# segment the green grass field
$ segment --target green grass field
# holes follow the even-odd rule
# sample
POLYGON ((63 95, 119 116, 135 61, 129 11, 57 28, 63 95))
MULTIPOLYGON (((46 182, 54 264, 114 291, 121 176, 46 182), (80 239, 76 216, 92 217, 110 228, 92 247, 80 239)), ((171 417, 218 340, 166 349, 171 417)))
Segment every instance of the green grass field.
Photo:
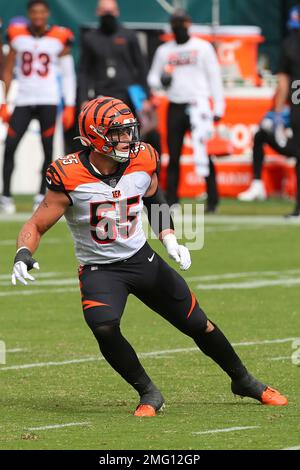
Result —
MULTIPOLYGON (((263 381, 283 392, 289 399, 289 407, 265 407, 250 399, 241 399, 232 395, 228 378, 212 361, 196 350, 192 341, 173 328, 133 297, 129 299, 123 319, 123 332, 141 356, 143 364, 166 398, 166 410, 154 418, 139 419, 131 416, 138 402, 135 392, 100 358, 97 345, 82 316, 72 241, 66 225, 60 222, 46 235, 36 255, 41 267, 36 282, 26 288, 10 286, 9 276, 15 249, 14 241, 22 221, 0 221, 0 301, 1 305, 0 340, 5 341, 7 350, 6 364, 0 365, 1 395, 0 449, 145 449, 278 449, 300 446, 300 368, 292 362, 293 339, 300 336, 299 286, 300 282, 300 225, 285 222, 278 216, 291 210, 291 202, 271 200, 260 204, 243 205, 234 201, 224 201, 220 209, 220 216, 207 217, 205 223, 205 245, 201 251, 192 252, 193 266, 184 274, 208 316, 218 324, 232 342, 251 372, 263 381), (76 425, 56 428, 34 429, 71 423, 76 425), (266 216, 261 218, 251 218, 252 213, 266 216), (231 217, 244 213, 250 217, 231 217)), ((18 202, 19 211, 29 210, 31 201, 27 198, 18 202)), ((158 241, 151 241, 152 247, 165 256, 158 241)))

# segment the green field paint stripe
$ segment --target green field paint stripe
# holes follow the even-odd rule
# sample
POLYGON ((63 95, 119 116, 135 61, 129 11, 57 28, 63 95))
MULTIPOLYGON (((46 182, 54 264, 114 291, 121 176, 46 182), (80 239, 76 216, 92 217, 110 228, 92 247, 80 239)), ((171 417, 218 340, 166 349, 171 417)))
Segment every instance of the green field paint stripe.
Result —
MULTIPOLYGON (((0 367, 0 371, 12 370, 27 369, 37 367, 43 367, 56 366, 81 363, 95 361, 104 360, 104 358, 100 356, 92 356, 90 357, 60 361, 43 362, 37 363, 14 365, 12 366, 0 367)), ((153 357, 161 355, 165 355, 175 353, 186 353, 199 351, 198 347, 193 347, 189 348, 183 348, 171 349, 155 351, 140 353, 137 355, 141 358, 153 357)), ((232 343, 232 346, 236 347, 239 346, 249 346, 282 343, 289 342, 293 341, 298 338, 281 338, 283 339, 266 340, 247 342, 232 343)))
POLYGON ((260 427, 261 426, 240 426, 236 427, 233 427, 220 429, 210 430, 197 432, 193 432, 190 434, 195 435, 202 435, 218 433, 223 433, 239 431, 245 430, 256 429, 260 427))
POLYGON ((75 423, 67 423, 63 424, 49 425, 36 427, 32 427, 28 428, 28 431, 32 431, 45 430, 62 428, 66 427, 79 426, 86 426, 90 424, 89 422, 83 422, 79 423, 73 422, 75 423))

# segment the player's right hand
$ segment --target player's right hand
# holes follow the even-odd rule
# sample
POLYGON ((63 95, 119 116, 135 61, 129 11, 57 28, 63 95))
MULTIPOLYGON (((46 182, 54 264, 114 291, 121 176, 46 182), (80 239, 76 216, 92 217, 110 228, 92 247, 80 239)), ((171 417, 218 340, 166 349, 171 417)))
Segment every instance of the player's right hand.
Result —
POLYGON ((34 277, 27 272, 33 268, 40 270, 39 265, 37 261, 33 259, 31 253, 29 249, 25 247, 20 247, 17 251, 14 261, 13 271, 12 276, 12 284, 16 286, 17 280, 22 284, 26 285, 28 284, 27 280, 34 281, 34 277))

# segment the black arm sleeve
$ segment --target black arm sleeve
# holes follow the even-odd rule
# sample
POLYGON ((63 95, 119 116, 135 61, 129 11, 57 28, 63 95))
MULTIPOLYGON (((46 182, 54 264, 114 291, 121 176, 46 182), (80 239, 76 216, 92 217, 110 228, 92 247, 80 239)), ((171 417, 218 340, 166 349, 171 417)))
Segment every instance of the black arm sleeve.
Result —
POLYGON ((169 229, 174 230, 174 225, 169 206, 159 186, 156 192, 153 196, 143 198, 144 206, 146 209, 148 219, 151 227, 154 233, 158 236, 163 231, 169 229))

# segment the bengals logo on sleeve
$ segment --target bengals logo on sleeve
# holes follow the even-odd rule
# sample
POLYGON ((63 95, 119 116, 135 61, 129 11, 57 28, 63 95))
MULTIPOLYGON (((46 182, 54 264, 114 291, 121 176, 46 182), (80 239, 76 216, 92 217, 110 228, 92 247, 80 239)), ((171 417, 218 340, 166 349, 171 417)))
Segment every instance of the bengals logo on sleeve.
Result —
POLYGON ((65 188, 61 177, 59 173, 53 165, 52 163, 48 168, 46 174, 46 182, 48 189, 55 191, 60 191, 65 192, 65 188))

